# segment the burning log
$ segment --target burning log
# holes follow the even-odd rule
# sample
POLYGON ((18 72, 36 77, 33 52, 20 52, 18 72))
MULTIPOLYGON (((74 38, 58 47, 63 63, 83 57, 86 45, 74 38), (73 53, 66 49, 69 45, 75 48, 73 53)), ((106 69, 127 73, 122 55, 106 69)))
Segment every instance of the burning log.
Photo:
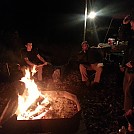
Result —
POLYGON ((41 112, 41 114, 39 114, 31 119, 34 119, 32 120, 39 119, 40 119, 44 117, 48 111, 49 110, 45 110, 45 112, 41 112))
POLYGON ((47 104, 43 103, 44 98, 43 97, 39 97, 26 111, 27 112, 20 116, 24 117, 24 119, 28 119, 30 120, 33 119, 31 120, 37 119, 41 119, 44 115, 45 117, 46 112, 49 111, 50 107, 50 103, 47 104))

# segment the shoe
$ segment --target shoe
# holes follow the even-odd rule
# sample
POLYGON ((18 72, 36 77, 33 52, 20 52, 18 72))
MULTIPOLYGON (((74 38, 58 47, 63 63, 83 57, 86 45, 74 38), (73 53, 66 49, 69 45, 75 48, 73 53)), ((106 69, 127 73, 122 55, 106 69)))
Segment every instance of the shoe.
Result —
POLYGON ((125 114, 125 116, 128 122, 128 131, 130 132, 134 132, 134 113, 133 109, 129 109, 125 114))
POLYGON ((117 134, 126 134, 127 132, 125 126, 123 126, 119 129, 119 133, 117 134))
POLYGON ((128 131, 130 132, 134 132, 134 128, 129 122, 128 127, 128 131))

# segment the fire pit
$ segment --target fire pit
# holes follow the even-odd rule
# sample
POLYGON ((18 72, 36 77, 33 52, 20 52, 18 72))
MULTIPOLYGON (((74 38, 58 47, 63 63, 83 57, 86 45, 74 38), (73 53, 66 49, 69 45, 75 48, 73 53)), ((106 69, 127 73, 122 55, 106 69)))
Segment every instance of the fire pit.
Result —
MULTIPOLYGON (((13 111, 17 111, 13 108, 17 108, 17 106, 13 106, 13 104, 18 104, 12 101, 9 103, 13 103, 8 105, 10 107, 7 109, 8 119, 8 120, 2 124, 3 130, 5 132, 9 133, 14 133, 14 134, 18 132, 23 134, 28 133, 37 133, 48 132, 56 134, 63 133, 68 133, 70 134, 75 132, 78 130, 80 121, 81 111, 80 105, 75 95, 65 91, 43 91, 42 94, 47 98, 49 98, 49 102, 51 103, 45 103, 47 104, 43 107, 47 107, 45 108, 48 109, 42 112, 46 114, 39 119, 37 117, 39 116, 35 114, 34 117, 34 118, 29 117, 29 119, 18 119, 17 115, 13 113, 13 111), (10 118, 9 111, 12 116, 10 118), (12 114, 11 112, 11 108, 12 109, 12 114), (12 108, 11 107, 10 106, 12 106, 12 108)), ((31 109, 34 109, 35 104, 31 106, 31 109)), ((37 100, 40 102, 42 100, 41 98, 37 100)))
MULTIPOLYGON (((80 118, 80 106, 76 96, 68 92, 64 91, 44 91, 38 90, 38 86, 31 77, 31 75, 29 69, 28 70, 27 68, 25 77, 22 77, 21 82, 25 83, 25 85, 24 92, 20 95, 19 93, 15 100, 10 100, 4 110, 0 118, 1 123, 3 128, 2 131, 5 133, 14 133, 12 134, 21 133, 23 134, 28 133, 36 133, 45 132, 58 133, 74 133, 78 129, 80 118)), ((32 72, 36 72, 34 67, 32 72)))

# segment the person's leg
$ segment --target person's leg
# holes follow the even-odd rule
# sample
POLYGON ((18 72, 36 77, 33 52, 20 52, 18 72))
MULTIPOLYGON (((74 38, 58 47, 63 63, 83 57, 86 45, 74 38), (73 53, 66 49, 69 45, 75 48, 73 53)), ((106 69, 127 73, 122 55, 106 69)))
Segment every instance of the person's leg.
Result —
POLYGON ((134 74, 131 74, 127 73, 127 69, 124 76, 123 86, 124 94, 124 108, 125 112, 126 112, 131 109, 133 108, 133 100, 132 91, 133 87, 132 87, 134 79, 134 74))
POLYGON ((79 67, 79 68, 81 75, 82 81, 84 82, 88 81, 88 77, 87 70, 86 66, 84 64, 80 64, 79 67))
POLYGON ((94 83, 100 83, 101 75, 103 70, 103 66, 96 64, 91 64, 92 71, 93 70, 95 70, 96 71, 94 81, 94 83))
POLYGON ((42 81, 42 68, 44 67, 40 66, 38 68, 38 73, 37 71, 38 75, 37 73, 38 81, 42 81))
POLYGON ((89 66, 81 64, 80 63, 79 67, 82 79, 82 81, 88 88, 90 86, 90 82, 88 78, 87 70, 90 70, 90 64, 89 66))
POLYGON ((23 76, 25 76, 25 70, 28 68, 25 66, 21 66, 20 69, 22 72, 23 76))
POLYGON ((134 101, 133 90, 134 92, 134 74, 132 73, 128 73, 127 70, 126 70, 124 78, 123 88, 124 92, 124 108, 126 115, 126 116, 128 120, 128 131, 133 132, 134 132, 134 123, 133 118, 134 118, 133 114, 134 115, 132 111, 133 111, 134 101))

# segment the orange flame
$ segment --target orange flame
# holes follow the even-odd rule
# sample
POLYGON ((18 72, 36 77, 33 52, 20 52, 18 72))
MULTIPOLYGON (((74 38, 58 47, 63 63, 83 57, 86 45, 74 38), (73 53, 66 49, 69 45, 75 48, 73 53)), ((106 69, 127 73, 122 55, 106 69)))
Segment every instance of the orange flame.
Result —
MULTIPOLYGON (((38 119, 42 117, 47 113, 48 109, 44 109, 44 103, 49 103, 48 99, 44 97, 38 89, 37 85, 36 84, 33 79, 30 78, 30 73, 29 69, 26 69, 25 72, 25 77, 22 77, 20 81, 25 83, 25 89, 23 94, 22 95, 18 95, 18 107, 16 111, 17 119, 17 120, 21 120, 38 119), (42 98, 42 101, 40 105, 38 101, 37 100, 38 98, 42 98), (35 106, 34 110, 30 110, 33 109, 30 107, 34 107, 35 104, 33 103, 36 103, 36 108, 35 106), (41 113, 39 112, 42 111, 41 113), (41 114, 38 114, 39 113, 41 114)), ((35 70, 35 68, 33 68, 33 73, 35 70)))

